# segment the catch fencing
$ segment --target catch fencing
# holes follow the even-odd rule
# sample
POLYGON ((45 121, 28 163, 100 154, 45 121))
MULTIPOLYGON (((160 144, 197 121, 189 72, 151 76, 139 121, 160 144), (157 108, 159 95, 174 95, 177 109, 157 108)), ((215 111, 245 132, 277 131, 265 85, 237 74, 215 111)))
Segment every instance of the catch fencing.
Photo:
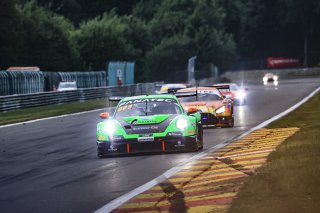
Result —
POLYGON ((30 71, 0 71, 0 96, 4 95, 21 94, 31 93, 42 92, 44 91, 44 76, 42 72, 30 71))
POLYGON ((159 83, 140 83, 142 84, 137 84, 118 87, 118 86, 103 87, 89 88, 85 88, 72 91, 50 92, 46 92, 30 94, 15 95, 5 96, 0 97, 0 112, 2 112, 19 109, 49 105, 66 103, 71 102, 78 101, 82 102, 83 101, 101 98, 106 98, 106 102, 108 96, 131 96, 148 94, 152 94, 159 89, 159 83))
POLYGON ((78 88, 107 87, 107 76, 106 71, 79 72, 58 72, 36 71, 0 71, 0 97, 3 96, 21 94, 40 93, 38 92, 52 91, 58 87, 59 82, 64 81, 76 81, 78 88))
POLYGON ((61 81, 76 81, 77 83, 77 87, 80 88, 84 88, 101 87, 105 87, 107 82, 106 81, 106 72, 104 71, 99 71, 95 72, 58 72, 58 74, 60 77, 61 81))

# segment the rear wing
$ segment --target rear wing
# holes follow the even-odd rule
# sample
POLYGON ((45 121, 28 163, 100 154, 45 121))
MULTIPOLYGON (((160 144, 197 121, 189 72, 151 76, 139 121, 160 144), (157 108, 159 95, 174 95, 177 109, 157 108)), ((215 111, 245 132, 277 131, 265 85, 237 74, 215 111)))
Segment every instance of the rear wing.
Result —
POLYGON ((119 102, 124 98, 126 97, 123 96, 109 96, 108 99, 108 103, 109 107, 113 107, 118 105, 118 101, 119 102))
POLYGON ((177 98, 188 97, 197 96, 198 92, 197 94, 197 91, 193 91, 191 92, 179 92, 174 94, 177 98))
POLYGON ((108 99, 109 101, 113 101, 118 102, 124 98, 126 97, 122 96, 110 96, 108 99))
POLYGON ((167 93, 172 94, 173 94, 178 90, 182 88, 169 88, 167 91, 167 93))
POLYGON ((228 92, 226 93, 230 93, 231 92, 230 87, 229 85, 220 85, 214 86, 216 85, 210 85, 212 86, 207 86, 210 87, 215 88, 219 90, 219 92, 223 93, 221 94, 228 92))

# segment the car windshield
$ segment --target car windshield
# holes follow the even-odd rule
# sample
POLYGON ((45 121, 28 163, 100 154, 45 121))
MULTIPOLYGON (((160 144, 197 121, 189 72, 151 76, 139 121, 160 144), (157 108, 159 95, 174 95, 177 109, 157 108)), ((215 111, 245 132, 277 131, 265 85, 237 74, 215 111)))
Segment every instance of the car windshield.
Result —
POLYGON ((215 90, 198 90, 197 92, 197 96, 185 97, 183 97, 179 100, 182 102, 198 102, 205 101, 205 102, 209 101, 213 101, 222 100, 223 99, 219 92, 215 90))
POLYGON ((137 99, 126 101, 119 103, 114 116, 116 118, 120 118, 132 116, 146 116, 160 114, 181 114, 182 112, 177 101, 176 100, 171 98, 167 99, 159 98, 160 99, 154 98, 156 99, 149 98, 151 99, 137 99))
POLYGON ((240 88, 236 85, 230 85, 230 90, 233 91, 238 91, 239 89, 240 88))

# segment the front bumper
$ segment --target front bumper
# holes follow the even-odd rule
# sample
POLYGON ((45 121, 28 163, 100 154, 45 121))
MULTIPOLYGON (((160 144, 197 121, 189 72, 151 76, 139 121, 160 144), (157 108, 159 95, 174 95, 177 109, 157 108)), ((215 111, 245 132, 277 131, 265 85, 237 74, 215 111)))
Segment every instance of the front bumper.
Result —
POLYGON ((136 139, 122 139, 114 141, 97 141, 97 146, 98 156, 121 154, 146 153, 152 153, 157 152, 164 153, 168 152, 187 151, 193 151, 197 150, 197 140, 196 136, 167 136, 165 137, 154 137, 154 141, 140 142, 136 139))
POLYGON ((232 116, 216 116, 210 113, 201 113, 201 124, 204 126, 214 126, 219 127, 224 126, 228 126, 229 124, 230 119, 232 119, 232 116))

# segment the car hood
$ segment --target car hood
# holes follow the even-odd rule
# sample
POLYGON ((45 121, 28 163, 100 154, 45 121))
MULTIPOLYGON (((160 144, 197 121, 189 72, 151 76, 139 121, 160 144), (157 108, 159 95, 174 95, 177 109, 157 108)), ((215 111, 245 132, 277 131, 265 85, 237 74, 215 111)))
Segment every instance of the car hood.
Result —
POLYGON ((164 132, 167 127, 175 118, 179 116, 178 114, 166 114, 164 115, 140 116, 136 116, 126 117, 118 120, 121 125, 124 129, 127 134, 132 134, 151 133, 164 132))
POLYGON ((182 103, 182 105, 185 110, 188 110, 188 108, 196 108, 200 110, 202 112, 206 112, 213 113, 215 109, 217 109, 223 106, 222 101, 212 101, 208 102, 194 102, 182 103))
POLYGON ((130 124, 137 125, 144 125, 153 124, 157 124, 161 123, 167 119, 172 115, 169 114, 163 114, 161 115, 142 116, 135 116, 125 117, 121 119, 128 125, 132 125, 130 124))

